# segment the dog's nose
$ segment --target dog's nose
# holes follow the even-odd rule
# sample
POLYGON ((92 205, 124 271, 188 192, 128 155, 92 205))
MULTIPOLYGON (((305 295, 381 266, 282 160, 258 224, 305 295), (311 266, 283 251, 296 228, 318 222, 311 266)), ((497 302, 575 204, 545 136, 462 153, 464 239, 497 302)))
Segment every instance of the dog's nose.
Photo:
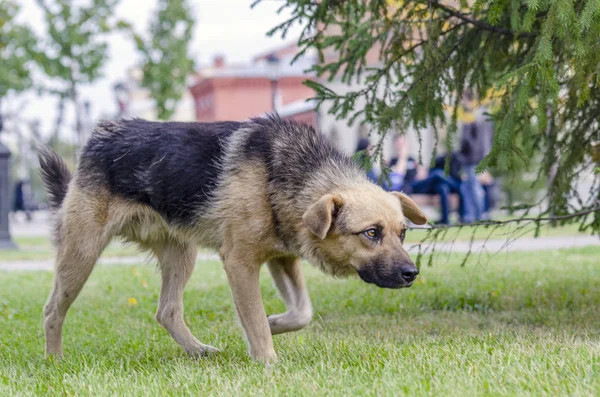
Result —
POLYGON ((407 282, 409 283, 415 280, 417 276, 419 273, 419 271, 417 267, 411 264, 412 265, 407 265, 403 266, 400 268, 401 274, 402 279, 407 282))

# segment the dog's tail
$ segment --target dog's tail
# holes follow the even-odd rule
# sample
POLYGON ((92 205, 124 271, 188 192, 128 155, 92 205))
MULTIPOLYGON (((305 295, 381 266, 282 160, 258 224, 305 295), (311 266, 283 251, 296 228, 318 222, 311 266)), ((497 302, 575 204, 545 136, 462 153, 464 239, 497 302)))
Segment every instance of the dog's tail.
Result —
POLYGON ((69 183, 71 179, 71 173, 63 159, 57 153, 46 147, 39 146, 37 149, 38 157, 41 169, 41 178, 48 196, 49 205, 50 211, 57 211, 61 206, 67 193, 69 183))

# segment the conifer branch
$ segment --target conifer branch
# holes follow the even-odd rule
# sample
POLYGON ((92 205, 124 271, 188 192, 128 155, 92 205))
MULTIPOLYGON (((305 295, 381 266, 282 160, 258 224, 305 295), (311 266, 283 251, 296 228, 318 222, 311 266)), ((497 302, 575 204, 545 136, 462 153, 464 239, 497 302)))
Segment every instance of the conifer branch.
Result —
POLYGON ((534 223, 543 222, 552 222, 561 221, 579 218, 596 212, 600 212, 600 205, 585 210, 570 214, 557 216, 541 217, 527 217, 517 218, 500 221, 496 221, 492 220, 488 221, 482 221, 469 224, 441 225, 430 225, 426 227, 417 227, 413 229, 423 229, 427 230, 436 229, 450 229, 454 228, 477 227, 502 226, 513 223, 534 222, 534 223))
POLYGON ((508 36, 519 38, 532 38, 537 37, 537 34, 530 32, 526 32, 516 33, 510 29, 502 28, 495 26, 489 24, 480 20, 469 18, 468 15, 452 8, 444 5, 436 1, 432 1, 431 6, 435 8, 443 11, 450 15, 455 17, 480 29, 508 36))

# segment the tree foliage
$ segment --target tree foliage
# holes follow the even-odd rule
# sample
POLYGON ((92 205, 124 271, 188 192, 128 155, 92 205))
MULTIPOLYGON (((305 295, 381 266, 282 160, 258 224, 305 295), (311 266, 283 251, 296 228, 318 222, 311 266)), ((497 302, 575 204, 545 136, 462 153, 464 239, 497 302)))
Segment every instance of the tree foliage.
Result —
POLYGON ((26 27, 15 23, 15 18, 19 9, 15 2, 9 0, 0 2, 0 66, 0 98, 4 97, 10 90, 21 91, 30 87, 32 83, 30 75, 30 59, 28 51, 35 43, 35 39, 31 31, 26 27))
POLYGON ((54 82, 58 82, 58 86, 40 88, 59 96, 69 99, 75 107, 77 137, 81 136, 83 127, 80 115, 79 90, 81 85, 92 83, 101 76, 102 69, 107 58, 107 44, 104 39, 106 35, 116 28, 121 27, 120 23, 112 18, 114 8, 120 0, 94 0, 87 5, 76 5, 72 0, 58 0, 50 2, 46 0, 35 0, 42 10, 47 30, 43 39, 39 39, 37 50, 32 53, 33 57, 47 76, 54 82))
MULTIPOLYGON (((285 0, 280 8, 291 12, 291 17, 270 32, 285 35, 292 25, 301 24, 303 30, 298 42, 303 52, 309 49, 317 49, 320 60, 312 69, 323 81, 308 83, 315 89, 317 102, 329 101, 332 112, 340 118, 363 119, 383 136, 395 125, 414 128, 420 133, 427 127, 445 126, 448 136, 445 145, 451 149, 456 139, 458 107, 464 87, 471 87, 481 97, 495 97, 501 105, 491 116, 496 120, 492 151, 479 166, 514 172, 531 166, 537 171, 538 179, 547 179, 547 204, 543 213, 561 215, 580 211, 590 213, 581 219, 583 225, 600 231, 600 211, 592 211, 599 206, 600 182, 596 176, 587 202, 578 196, 575 185, 579 175, 590 174, 593 162, 589 149, 599 140, 600 102, 600 1, 596 0, 402 0, 398 1, 372 0, 285 0), (327 80, 339 79, 353 88, 347 93, 340 95, 327 86, 327 80), (374 49, 379 51, 379 63, 368 64, 367 55, 374 49), (365 107, 355 107, 360 98, 366 102, 365 107), (579 202, 575 209, 570 205, 573 201, 579 202), (540 162, 530 164, 540 157, 540 162)), ((376 153, 382 152, 379 144, 376 153)))
POLYGON ((175 113, 176 106, 186 89, 186 80, 189 73, 193 71, 194 63, 189 54, 189 47, 195 22, 191 8, 186 0, 158 0, 158 11, 153 18, 150 29, 150 37, 147 41, 138 34, 134 34, 134 39, 142 57, 142 65, 143 75, 142 86, 147 87, 156 103, 158 119, 167 120, 175 113))

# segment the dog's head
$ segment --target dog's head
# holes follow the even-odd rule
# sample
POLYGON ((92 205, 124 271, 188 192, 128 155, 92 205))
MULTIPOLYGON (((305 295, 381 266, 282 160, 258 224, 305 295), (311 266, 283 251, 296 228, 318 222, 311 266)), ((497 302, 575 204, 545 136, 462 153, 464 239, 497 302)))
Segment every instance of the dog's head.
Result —
POLYGON ((321 261, 325 271, 339 275, 352 274, 355 270, 363 280, 384 288, 397 288, 410 287, 419 271, 403 247, 407 224, 406 218, 418 225, 426 224, 427 220, 424 214, 410 198, 404 194, 395 192, 389 193, 374 185, 362 186, 358 189, 349 189, 325 195, 310 206, 303 216, 303 223, 312 235, 311 240, 311 249, 321 261))

